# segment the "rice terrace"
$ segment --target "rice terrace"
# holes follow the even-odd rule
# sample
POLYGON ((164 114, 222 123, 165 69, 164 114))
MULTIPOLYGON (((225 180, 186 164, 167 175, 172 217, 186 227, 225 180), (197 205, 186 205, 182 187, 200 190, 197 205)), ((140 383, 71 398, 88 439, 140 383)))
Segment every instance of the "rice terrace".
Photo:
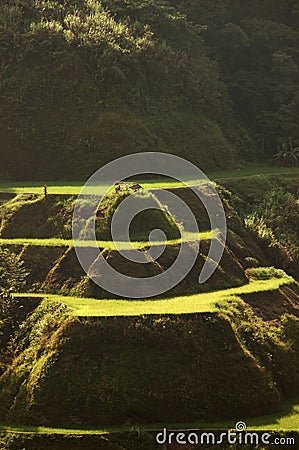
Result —
POLYGON ((183 0, 2 0, 0 7, 0 145, 0 450, 187 450, 204 449, 245 450, 299 447, 299 53, 299 1, 183 0))

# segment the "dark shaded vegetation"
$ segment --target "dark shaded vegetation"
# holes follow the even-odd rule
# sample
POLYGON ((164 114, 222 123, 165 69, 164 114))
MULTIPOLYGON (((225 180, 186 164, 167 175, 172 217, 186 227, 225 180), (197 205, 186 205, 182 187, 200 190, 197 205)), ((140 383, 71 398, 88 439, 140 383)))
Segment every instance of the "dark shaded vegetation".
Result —
POLYGON ((296 262, 299 263, 299 191, 295 195, 280 187, 274 187, 264 195, 263 201, 258 204, 254 205, 253 212, 246 219, 247 226, 256 232, 258 236, 267 239, 269 245, 281 245, 288 256, 296 262))
MULTIPOLYGON (((168 210, 166 206, 162 204, 154 194, 146 191, 142 191, 134 194, 134 208, 139 209, 142 211, 132 218, 129 229, 129 236, 132 241, 148 242, 151 231, 158 228, 164 232, 167 240, 176 239, 180 239, 180 231, 178 225, 168 210)), ((96 239, 120 241, 125 241, 127 237, 125 228, 117 224, 127 223, 126 216, 127 211, 131 203, 125 203, 128 199, 130 202, 130 193, 124 192, 120 193, 108 195, 101 200, 100 209, 97 214, 98 218, 96 225, 96 239), (114 225, 114 236, 112 240, 111 227, 112 219, 115 220, 114 225)))
POLYGON ((36 307, 39 302, 33 301, 32 304, 25 302, 13 299, 11 292, 20 290, 25 284, 25 280, 28 274, 25 269, 24 264, 19 255, 16 254, 7 249, 0 247, 0 375, 2 372, 3 368, 7 362, 8 357, 7 346, 15 331, 30 311, 36 307))
POLYGON ((6 196, 5 194, 0 194, 1 205, 0 214, 0 235, 4 238, 9 237, 14 238, 21 237, 30 237, 34 238, 38 237, 49 238, 53 237, 67 239, 71 239, 72 233, 71 229, 73 208, 76 196, 52 195, 45 198, 41 196, 32 194, 23 194, 6 196))
POLYGON ((201 24, 208 24, 206 39, 213 55, 220 64, 222 78, 225 82, 234 105, 234 109, 240 116, 242 122, 251 133, 257 145, 259 153, 268 157, 272 156, 277 146, 285 146, 294 141, 298 144, 298 38, 298 2, 291 0, 280 2, 270 0, 246 2, 240 0, 210 1, 191 1, 189 2, 178 2, 187 13, 187 16, 201 24))
POLYGON ((2 177, 22 179, 63 178, 83 179, 101 165, 115 157, 133 152, 158 150, 177 153, 193 161, 205 170, 240 165, 240 160, 271 159, 278 154, 277 160, 284 164, 297 164, 299 99, 298 88, 298 2, 293 0, 278 3, 273 0, 245 3, 238 0, 188 1, 89 0, 68 2, 39 0, 3 0, 0 5, 1 121, 0 136, 2 144, 0 159, 2 177))
POLYGON ((23 262, 19 256, 11 252, 7 249, 0 247, 0 287, 1 291, 18 291, 24 284, 25 279, 28 274, 26 272, 23 265, 23 262))
MULTIPOLYGON (((27 433, 23 435, 12 433, 7 434, 3 433, 0 434, 0 445, 3 445, 5 450, 19 450, 21 446, 23 450, 54 450, 73 450, 74 448, 82 450, 89 450, 93 449, 102 450, 156 450, 161 449, 161 445, 157 444, 155 438, 156 432, 144 431, 138 429, 124 433, 116 433, 101 435, 80 435, 76 436, 27 433)), ((222 450, 254 450, 267 450, 274 447, 272 445, 259 445, 254 447, 250 444, 240 444, 230 445, 222 442, 222 450)), ((195 445, 179 445, 173 444, 163 446, 167 450, 198 450, 196 449, 211 450, 217 446, 203 444, 195 445)), ((281 432, 272 434, 273 439, 277 437, 282 438, 289 438, 298 439, 298 433, 292 432, 281 432)), ((279 450, 287 448, 284 444, 279 445, 274 446, 279 450)), ((202 430, 202 432, 210 432, 210 430, 202 430)), ((262 431, 257 434, 262 434, 262 431)))
MULTIPOLYGON (((11 423, 67 427, 100 427, 104 425, 114 425, 154 423, 209 422, 238 417, 262 415, 280 410, 282 399, 295 397, 299 395, 298 320, 293 314, 298 312, 298 308, 290 308, 288 314, 277 315, 276 323, 264 320, 252 308, 244 297, 244 301, 234 299, 221 306, 216 313, 138 317, 115 317, 80 319, 69 318, 67 308, 55 302, 44 301, 16 328, 9 345, 10 357, 0 381, 0 409, 3 420, 11 423)), ((273 291, 272 303, 280 302, 280 294, 273 291)), ((291 293, 291 289, 283 293, 291 298, 291 293)))
POLYGON ((286 176, 272 176, 270 177, 254 177, 237 181, 232 180, 224 181, 225 186, 232 192, 230 199, 233 205, 240 215, 245 221, 246 228, 252 235, 255 241, 273 264, 282 268, 299 280, 299 236, 298 232, 299 226, 299 182, 298 177, 286 176))
MULTIPOLYGON (((22 435, 11 433, 7 434, 3 433, 0 436, 0 449, 11 450, 18 450, 21 448, 24 450, 72 450, 76 449, 85 450, 90 450, 94 449, 99 450, 124 450, 125 447, 121 446, 123 439, 120 438, 120 445, 117 443, 118 439, 111 439, 105 435, 101 436, 94 435, 88 436, 69 436, 45 434, 35 434, 22 435)), ((150 447, 143 447, 138 445, 140 440, 142 446, 142 441, 154 443, 152 449, 155 449, 154 438, 150 436, 139 439, 135 436, 131 438, 138 446, 139 450, 150 450, 150 447)), ((133 450, 135 447, 126 447, 133 450)))

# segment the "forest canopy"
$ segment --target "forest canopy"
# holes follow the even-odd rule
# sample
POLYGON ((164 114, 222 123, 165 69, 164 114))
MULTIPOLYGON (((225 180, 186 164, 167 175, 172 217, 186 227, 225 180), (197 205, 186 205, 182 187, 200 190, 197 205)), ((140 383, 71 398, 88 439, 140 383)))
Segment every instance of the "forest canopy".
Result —
POLYGON ((295 151, 299 144, 299 89, 298 85, 299 43, 299 2, 291 0, 278 1, 204 0, 63 0, 2 0, 0 7, 0 137, 1 141, 0 164, 0 178, 23 179, 83 179, 110 160, 128 153, 143 151, 165 151, 181 155, 196 163, 204 170, 236 166, 242 162, 258 160, 274 161, 276 155, 295 151))

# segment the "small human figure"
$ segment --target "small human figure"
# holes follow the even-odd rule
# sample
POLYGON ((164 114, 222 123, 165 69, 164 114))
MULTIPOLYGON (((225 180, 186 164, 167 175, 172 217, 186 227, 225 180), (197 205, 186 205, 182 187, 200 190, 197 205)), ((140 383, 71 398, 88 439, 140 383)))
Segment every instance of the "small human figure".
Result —
POLYGON ((44 184, 43 189, 45 199, 46 198, 48 194, 48 188, 46 184, 44 184))
POLYGON ((114 186, 115 184, 115 191, 116 193, 122 190, 121 189, 120 181, 115 181, 114 186))

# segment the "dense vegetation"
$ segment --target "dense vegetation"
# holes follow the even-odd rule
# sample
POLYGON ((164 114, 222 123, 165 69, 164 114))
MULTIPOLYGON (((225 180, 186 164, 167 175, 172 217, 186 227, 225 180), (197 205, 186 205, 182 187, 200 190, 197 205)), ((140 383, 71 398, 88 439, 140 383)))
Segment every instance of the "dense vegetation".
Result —
MULTIPOLYGON (((298 176, 299 148, 299 0, 1 0, 0 7, 0 180, 4 186, 0 196, 0 418, 10 426, 14 424, 28 435, 7 432, 6 424, 0 423, 0 449, 69 448, 156 449, 153 434, 138 431, 144 425, 182 422, 186 425, 223 421, 250 418, 263 427, 297 429, 299 384, 299 238, 299 187, 298 176), (198 285, 198 276, 207 257, 211 236, 209 218, 190 190, 177 185, 167 185, 192 209, 201 231, 200 252, 187 277, 160 298, 141 300, 119 299, 95 285, 80 267, 71 239, 73 206, 80 182, 106 162, 128 153, 153 150, 176 153, 194 162, 204 170, 219 173, 217 189, 225 207, 228 227, 227 243, 219 267, 207 283, 198 285), (32 434, 36 426, 86 428, 86 436, 74 435, 32 434), (90 434, 88 428, 109 426, 133 432, 98 437, 90 434), (49 196, 42 196, 40 180, 49 180, 49 196), (283 175, 280 169, 269 176, 275 163, 289 167, 283 175), (248 165, 253 161, 262 162, 261 174, 248 165), (269 422, 256 416, 275 414, 269 422), (20 180, 30 180, 33 191, 20 180), (285 409, 292 402, 297 408, 285 409)), ((120 201, 128 194, 112 192, 105 197, 97 212, 96 232, 102 256, 121 273, 142 278, 164 273, 176 258, 180 248, 178 225, 167 211, 145 211, 136 217, 130 227, 131 237, 146 254, 149 231, 161 227, 170 240, 157 260, 140 265, 119 255, 111 242, 110 221, 120 201)), ((143 204, 149 198, 159 206, 158 197, 145 190, 153 184, 148 178, 136 199, 143 204)), ((155 188, 165 187, 164 180, 156 180, 155 188)), ((195 250, 188 240, 190 257, 195 250)))
MULTIPOLYGON (((289 299, 290 310, 274 323, 262 319, 261 313, 267 311, 266 306, 260 311, 252 307, 251 296, 243 296, 244 302, 236 296, 213 313, 176 315, 151 315, 135 317, 69 318, 67 307, 56 302, 44 300, 16 330, 9 347, 9 358, 7 369, 0 379, 0 409, 2 420, 12 423, 76 428, 85 427, 99 427, 107 425, 196 422, 201 423, 246 416, 254 416, 279 411, 282 398, 298 396, 298 308, 292 305, 291 301, 294 294, 290 288, 283 288, 271 295, 283 312, 285 300, 289 299)), ((265 298, 260 294, 260 304, 265 298)))
POLYGON ((7 345, 13 334, 15 329, 29 312, 27 307, 24 308, 23 302, 16 301, 12 296, 12 291, 17 291, 23 287, 26 276, 28 275, 24 267, 23 262, 19 256, 7 249, 0 247, 0 375, 6 362, 5 354, 7 349, 7 345))
POLYGON ((299 275, 299 238, 298 234, 299 224, 299 181, 297 176, 273 176, 267 178, 257 176, 247 180, 243 179, 241 181, 228 180, 225 184, 232 192, 231 200, 241 216, 244 220, 247 230, 249 230, 262 248, 267 254, 273 264, 283 268, 298 279, 299 275))
MULTIPOLYGON (((0 301, 0 415, 5 422, 27 429, 24 425, 78 428, 102 428, 107 425, 135 429, 151 423, 184 422, 187 427, 193 422, 204 423, 226 420, 227 427, 233 425, 235 417, 252 417, 254 424, 275 424, 255 415, 272 414, 283 416, 283 422, 276 422, 275 430, 287 423, 287 430, 297 426, 295 409, 285 410, 285 402, 297 401, 299 384, 298 335, 298 285, 280 269, 293 257, 287 272, 296 274, 298 186, 298 177, 290 175, 271 175, 223 179, 223 186, 217 186, 227 214, 229 229, 226 248, 220 265, 210 282, 198 287, 198 274, 209 245, 209 236, 200 243, 201 254, 187 278, 168 294, 169 298, 138 301, 107 299, 107 293, 92 286, 80 267, 73 249, 61 246, 44 246, 46 239, 69 235, 74 196, 5 193, 0 195, 1 209, 1 242, 0 265, 3 275, 0 287, 7 289, 6 279, 17 288, 28 293, 12 297, 7 292, 0 301), (32 235, 39 239, 38 245, 26 245, 26 239, 32 235), (98 299, 57 296, 58 292, 70 295, 92 296, 98 299), (288 249, 287 259, 281 252, 288 249), (33 291, 43 292, 37 298, 33 291), (45 292, 56 293, 48 296, 45 292)), ((48 429, 48 435, 38 436, 31 427, 26 434, 0 433, 0 447, 15 449, 19 447, 46 448, 52 444, 59 449, 89 447, 95 438, 92 434, 82 437, 56 435, 48 429)), ((105 257, 122 272, 138 276, 151 275, 173 261, 177 245, 169 244, 156 266, 149 265, 141 271, 127 261, 122 261, 113 250, 103 249, 105 257)), ((99 440, 99 445, 113 449, 155 448, 153 434, 112 434, 99 440)), ((152 215, 140 219, 133 235, 137 239, 140 226, 148 233, 147 225, 164 226, 172 238, 177 229, 166 215, 152 215)), ((104 199, 96 220, 104 222, 97 232, 104 232, 120 198, 112 194, 104 199)), ((207 230, 206 218, 188 189, 176 189, 179 196, 193 209, 201 230, 207 230)), ((141 196, 151 195, 145 190, 141 196)))
POLYGON ((1 79, 0 136, 2 144, 0 159, 2 177, 23 179, 84 178, 102 164, 115 157, 137 151, 172 151, 193 160, 205 170, 240 164, 240 159, 263 158, 269 160, 274 157, 286 164, 296 164, 298 159, 298 134, 299 104, 298 81, 298 14, 299 8, 297 0, 249 2, 238 0, 193 0, 187 1, 167 0, 83 0, 62 1, 58 0, 2 0, 0 7, 0 47, 1 79))
POLYGON ((298 194, 296 196, 291 193, 286 191, 282 188, 272 188, 265 196, 262 202, 255 206, 254 212, 249 215, 246 220, 247 226, 255 231, 259 237, 265 239, 270 246, 280 246, 287 257, 298 265, 299 259, 299 236, 297 231, 299 228, 299 209, 298 194))

